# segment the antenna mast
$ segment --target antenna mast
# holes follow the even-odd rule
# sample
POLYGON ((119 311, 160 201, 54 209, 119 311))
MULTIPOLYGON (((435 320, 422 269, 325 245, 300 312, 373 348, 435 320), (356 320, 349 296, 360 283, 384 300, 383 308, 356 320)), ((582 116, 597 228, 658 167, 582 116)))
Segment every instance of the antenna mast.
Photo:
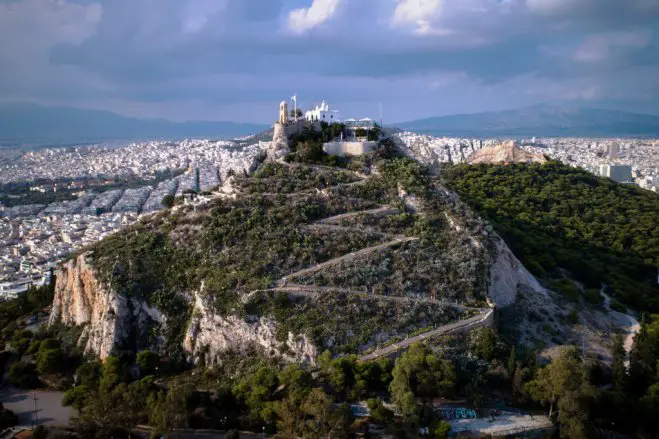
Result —
POLYGON ((383 105, 381 101, 379 104, 380 122, 380 128, 382 131, 383 127, 383 105))

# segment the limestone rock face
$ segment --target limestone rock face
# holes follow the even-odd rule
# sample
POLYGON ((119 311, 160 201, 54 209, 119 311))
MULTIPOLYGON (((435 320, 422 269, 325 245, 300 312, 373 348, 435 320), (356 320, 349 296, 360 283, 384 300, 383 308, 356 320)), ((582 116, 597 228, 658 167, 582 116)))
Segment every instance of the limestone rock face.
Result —
POLYGON ((487 163, 491 164, 502 163, 546 163, 547 159, 542 155, 529 152, 520 148, 512 140, 499 145, 482 149, 475 152, 468 158, 467 162, 471 164, 487 163))
POLYGON ((489 270, 489 282, 488 297, 499 307, 504 307, 512 305, 515 301, 519 289, 529 288, 534 291, 546 295, 546 290, 541 286, 537 280, 516 257, 509 248, 503 239, 495 235, 491 238, 495 239, 496 245, 495 254, 489 270))
MULTIPOLYGON (((123 349, 136 350, 148 348, 160 353, 167 342, 161 334, 166 333, 167 318, 164 314, 144 301, 126 297, 117 293, 102 282, 88 260, 88 255, 84 254, 65 262, 58 270, 54 298, 48 325, 60 324, 84 326, 79 342, 83 345, 85 354, 98 357, 102 360, 123 349), (160 328, 157 332, 152 328, 160 328)), ((289 333, 285 341, 279 342, 276 337, 277 329, 274 319, 262 318, 249 322, 239 317, 224 317, 216 314, 199 293, 189 294, 193 315, 185 332, 183 346, 191 361, 198 362, 202 360, 208 365, 217 363, 223 353, 229 350, 246 352, 254 348, 262 348, 266 355, 280 356, 289 361, 315 364, 317 351, 313 343, 305 336, 299 336, 289 333)))
POLYGON ((114 353, 128 341, 132 330, 137 328, 139 333, 145 331, 151 322, 157 321, 161 324, 166 324, 164 317, 155 309, 135 300, 130 301, 99 281, 97 274, 87 261, 87 255, 83 254, 63 264, 57 271, 54 298, 48 325, 59 323, 70 325, 85 326, 79 342, 84 344, 84 353, 104 359, 114 353))
POLYGON ((266 355, 276 356, 282 354, 283 358, 290 361, 309 364, 315 364, 317 353, 316 346, 305 336, 297 336, 288 332, 286 340, 279 342, 276 336, 276 325, 274 320, 262 317, 248 322, 242 318, 234 316, 224 317, 216 314, 210 308, 210 304, 199 294, 195 294, 193 316, 185 336, 183 344, 185 351, 190 354, 190 360, 198 362, 203 360, 206 365, 216 364, 224 352, 229 351, 247 352, 252 348, 262 349, 266 355))

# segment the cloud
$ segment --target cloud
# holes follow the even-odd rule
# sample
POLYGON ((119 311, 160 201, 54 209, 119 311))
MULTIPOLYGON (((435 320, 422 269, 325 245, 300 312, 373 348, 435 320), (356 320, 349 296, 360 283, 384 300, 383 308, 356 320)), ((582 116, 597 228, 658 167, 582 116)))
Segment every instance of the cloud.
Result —
POLYGON ((367 114, 382 99, 391 118, 399 120, 427 115, 486 110, 541 102, 555 98, 593 101, 634 99, 659 104, 657 23, 659 19, 659 1, 647 0, 167 0, 0 0, 0 39, 10 44, 0 44, 0 97, 87 106, 179 119, 244 117, 254 121, 270 121, 272 114, 267 102, 277 102, 297 92, 301 102, 325 97, 358 117, 360 105, 367 114))
POLYGON ((303 33, 324 23, 332 18, 336 12, 337 7, 339 6, 340 0, 312 0, 311 7, 296 9, 289 13, 288 26, 295 33, 303 33))
POLYGON ((641 49, 646 47, 650 42, 652 36, 652 32, 647 30, 641 30, 622 32, 612 32, 599 34, 590 36, 581 43, 574 54, 573 59, 580 62, 592 63, 609 60, 614 55, 616 51, 623 51, 629 49, 641 49))
POLYGON ((395 26, 407 26, 412 25, 417 27, 417 31, 421 33, 427 33, 432 28, 430 21, 439 14, 443 1, 441 0, 398 0, 393 14, 392 21, 395 26))

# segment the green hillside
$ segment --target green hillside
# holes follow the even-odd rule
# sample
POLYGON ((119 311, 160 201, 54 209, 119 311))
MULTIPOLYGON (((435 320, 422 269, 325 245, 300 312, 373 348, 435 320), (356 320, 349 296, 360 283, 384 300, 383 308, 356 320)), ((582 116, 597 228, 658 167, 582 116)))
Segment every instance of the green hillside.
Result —
POLYGON ((568 296, 578 295, 578 289, 563 278, 570 277, 584 284, 586 297, 598 301, 600 296, 594 293, 603 283, 611 287, 618 300, 641 309, 659 312, 659 285, 655 282, 659 265, 659 195, 632 186, 618 184, 606 179, 598 178, 587 172, 554 162, 545 165, 513 165, 509 166, 479 165, 475 166, 459 165, 449 168, 444 174, 446 181, 462 198, 494 224, 513 251, 534 274, 568 296))
MULTIPOLYGON (((198 291, 203 283, 203 293, 220 315, 245 318, 272 317, 278 322, 278 335, 284 341, 288 331, 309 336, 320 349, 328 348, 334 353, 357 353, 373 348, 377 342, 458 319, 460 313, 440 301, 482 301, 486 281, 482 267, 487 257, 485 250, 464 244, 469 232, 455 233, 446 225, 442 212, 450 208, 428 193, 432 184, 423 167, 410 160, 399 159, 381 163, 381 174, 360 178, 344 170, 319 166, 265 164, 252 177, 235 180, 242 193, 235 201, 218 199, 199 209, 186 206, 164 212, 113 235, 91 247, 91 261, 103 280, 124 296, 143 300, 155 306, 168 317, 166 350, 171 354, 180 354, 181 337, 191 314, 181 292, 198 291), (426 208, 423 214, 404 213, 396 190, 400 183, 417 191, 424 200, 426 208), (333 266, 363 267, 349 278, 315 282, 314 266, 337 261, 321 271, 331 274, 333 266), (321 224, 322 220, 344 214, 363 215, 368 225, 321 224), (296 283, 295 273, 310 268, 314 273, 308 279, 302 276, 294 295, 280 288, 296 283), (395 210, 385 217, 369 219, 368 210, 385 207, 395 210)), ((134 345, 125 345, 126 350, 135 351, 151 345, 151 329, 136 337, 134 345)))

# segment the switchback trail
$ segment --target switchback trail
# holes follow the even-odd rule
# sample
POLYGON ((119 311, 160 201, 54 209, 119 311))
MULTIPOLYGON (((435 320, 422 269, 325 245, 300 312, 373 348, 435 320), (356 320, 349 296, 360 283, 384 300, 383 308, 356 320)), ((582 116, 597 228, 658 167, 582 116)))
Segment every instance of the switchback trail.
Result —
POLYGON ((418 335, 393 344, 384 348, 376 350, 369 354, 363 356, 358 359, 361 361, 371 361, 384 356, 388 356, 400 350, 405 349, 415 343, 424 341, 433 337, 445 335, 458 331, 466 329, 473 329, 473 327, 478 327, 486 323, 488 319, 495 310, 491 309, 476 316, 450 324, 441 327, 418 335))

